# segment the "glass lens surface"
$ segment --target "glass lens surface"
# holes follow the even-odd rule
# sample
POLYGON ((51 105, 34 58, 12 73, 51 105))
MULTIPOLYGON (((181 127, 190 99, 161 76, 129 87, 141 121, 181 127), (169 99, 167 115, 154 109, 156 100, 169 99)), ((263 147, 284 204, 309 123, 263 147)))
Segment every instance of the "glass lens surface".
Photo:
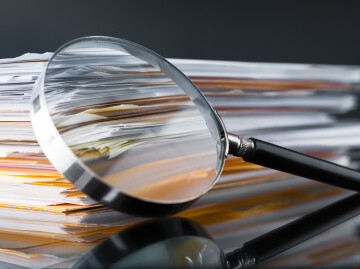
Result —
POLYGON ((132 196, 146 200, 168 203, 189 200, 202 194, 210 188, 221 171, 225 153, 221 133, 214 118, 214 113, 200 93, 196 92, 180 72, 157 55, 146 49, 133 43, 117 39, 108 39, 97 38, 70 43, 57 52, 49 63, 43 81, 43 88, 47 109, 56 128, 64 141, 81 162, 103 181, 120 191, 132 196))

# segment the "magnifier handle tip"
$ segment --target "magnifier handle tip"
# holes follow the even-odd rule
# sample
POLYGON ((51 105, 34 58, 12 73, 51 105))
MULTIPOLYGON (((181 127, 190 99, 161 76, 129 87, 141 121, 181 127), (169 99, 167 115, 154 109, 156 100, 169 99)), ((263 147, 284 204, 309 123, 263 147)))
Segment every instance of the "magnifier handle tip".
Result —
POLYGON ((254 152, 254 142, 250 139, 246 139, 233 134, 228 133, 229 148, 229 152, 228 153, 234 156, 243 157, 243 158, 247 157, 251 158, 253 156, 254 152))

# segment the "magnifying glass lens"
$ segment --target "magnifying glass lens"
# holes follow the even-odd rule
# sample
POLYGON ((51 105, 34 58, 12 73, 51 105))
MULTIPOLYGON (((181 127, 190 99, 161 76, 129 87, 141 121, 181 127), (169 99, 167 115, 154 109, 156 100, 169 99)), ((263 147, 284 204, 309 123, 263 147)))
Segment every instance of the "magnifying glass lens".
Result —
POLYGON ((224 159, 224 146, 220 140, 220 135, 206 102, 191 89, 189 94, 186 89, 194 86, 184 79, 182 74, 167 62, 154 53, 133 43, 121 40, 95 38, 82 40, 66 45, 57 52, 50 61, 43 79, 43 91, 47 109, 53 123, 63 141, 84 167, 107 184, 128 195, 144 200, 165 203, 181 202, 199 196, 207 191, 214 183, 222 168, 224 159))

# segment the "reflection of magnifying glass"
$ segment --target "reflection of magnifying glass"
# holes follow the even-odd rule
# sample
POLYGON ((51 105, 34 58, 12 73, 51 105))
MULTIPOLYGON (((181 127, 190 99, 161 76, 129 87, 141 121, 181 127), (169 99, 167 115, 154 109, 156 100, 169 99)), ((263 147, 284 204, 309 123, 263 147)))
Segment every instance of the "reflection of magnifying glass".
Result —
POLYGON ((354 190, 360 191, 360 174, 356 171, 314 158, 252 138, 246 139, 227 133, 220 118, 194 84, 174 66, 157 54, 139 45, 120 39, 105 37, 89 37, 75 40, 58 49, 48 63, 47 67, 34 88, 31 104, 32 123, 37 138, 43 150, 54 166, 82 191, 105 205, 130 214, 149 216, 169 215, 184 209, 206 192, 214 185, 220 174, 227 154, 238 156, 247 161, 286 172, 354 190))
POLYGON ((168 218, 145 222, 131 227, 117 234, 112 236, 92 249, 83 256, 74 264, 72 268, 149 268, 226 268, 225 255, 206 231, 197 223, 191 220, 180 218, 168 218))
POLYGON ((356 194, 323 208, 281 227, 245 243, 243 247, 225 255, 222 250, 200 225, 191 220, 180 218, 161 219, 142 223, 131 227, 111 237, 88 252, 75 263, 73 268, 201 268, 248 268, 264 262, 285 251, 353 217, 357 216, 360 212, 360 195, 356 194))

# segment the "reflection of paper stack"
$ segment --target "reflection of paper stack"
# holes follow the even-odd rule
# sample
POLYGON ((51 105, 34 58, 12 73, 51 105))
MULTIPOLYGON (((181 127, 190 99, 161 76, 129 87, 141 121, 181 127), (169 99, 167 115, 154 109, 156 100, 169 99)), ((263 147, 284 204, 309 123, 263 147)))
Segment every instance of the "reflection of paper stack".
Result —
MULTIPOLYGON (((96 240, 103 238, 138 220, 103 207, 77 190, 53 168, 41 151, 34 136, 29 119, 29 102, 32 86, 50 55, 27 54, 19 58, 0 60, 0 231, 3 239, 0 254, 1 261, 26 266, 29 260, 39 267, 66 261, 95 244, 96 240), (78 247, 79 253, 70 253, 65 249, 78 247)), ((253 136, 310 153, 321 158, 329 159, 345 165, 351 165, 346 149, 360 145, 360 124, 350 118, 345 121, 339 119, 357 109, 356 87, 359 81, 359 68, 320 66, 259 64, 184 60, 171 60, 195 82, 219 112, 229 131, 240 135, 253 136)), ((263 223, 272 218, 264 213, 275 211, 274 204, 279 203, 277 221, 291 218, 311 210, 314 201, 324 202, 342 196, 343 191, 316 183, 309 187, 306 180, 279 181, 289 175, 243 162, 241 159, 229 158, 222 176, 213 190, 183 215, 191 217, 207 226, 212 234, 229 235, 228 231, 242 225, 243 218, 254 217, 248 219, 249 223, 263 223), (249 194, 262 196, 273 188, 279 188, 279 192, 269 196, 268 200, 251 200, 249 196, 242 194, 242 188, 249 194), (233 207, 241 208, 242 198, 255 203, 243 204, 243 210, 237 211, 233 207), (264 202, 264 209, 245 210, 264 202), (294 206, 305 204, 303 209, 290 212, 294 206), (299 194, 297 202, 289 203, 294 194, 299 194), (301 194, 295 192, 300 185, 302 189, 301 194), (277 181, 270 184, 269 180, 277 181)))
MULTIPOLYGON (((224 250, 228 251, 240 246, 244 242, 263 233, 286 223, 294 218, 312 211, 340 198, 344 197, 345 193, 343 190, 331 187, 318 183, 310 183, 304 180, 291 180, 287 181, 278 181, 248 186, 228 189, 219 189, 210 193, 200 200, 197 207, 184 212, 178 215, 191 218, 204 225, 224 250)), ((1 244, 4 250, 0 252, 0 261, 32 268, 40 268, 48 266, 52 268, 66 268, 83 253, 96 245, 98 241, 85 242, 79 243, 71 241, 60 240, 51 236, 51 233, 42 233, 40 238, 38 233, 28 233, 24 235, 15 235, 6 230, 1 235, 1 244)), ((349 247, 344 253, 344 257, 354 255, 349 247)), ((108 235, 122 229, 120 227, 109 231, 108 235)), ((351 234, 349 229, 346 234, 351 234)), ((123 228, 129 227, 126 224, 123 228)), ((325 238, 330 240, 333 238, 325 238)))

